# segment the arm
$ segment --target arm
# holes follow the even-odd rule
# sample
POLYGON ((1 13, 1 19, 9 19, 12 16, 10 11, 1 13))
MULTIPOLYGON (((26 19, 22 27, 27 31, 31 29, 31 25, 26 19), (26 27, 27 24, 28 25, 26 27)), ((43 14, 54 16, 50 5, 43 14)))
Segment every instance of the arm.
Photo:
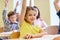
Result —
POLYGON ((26 10, 26 0, 23 0, 22 5, 22 10, 19 18, 21 19, 19 19, 20 27, 24 21, 25 14, 26 10))
POLYGON ((59 12, 60 8, 57 3, 60 1, 58 0, 54 0, 54 5, 57 12, 58 10, 59 12))
POLYGON ((40 33, 33 35, 32 34, 32 38, 39 38, 43 36, 44 35, 48 35, 46 34, 48 33, 43 30, 41 30, 40 33))
POLYGON ((3 11, 2 16, 4 24, 4 32, 9 31, 9 26, 8 28, 9 22, 6 16, 7 12, 8 7, 7 9, 8 1, 9 0, 5 0, 5 9, 3 11))
POLYGON ((32 0, 30 0, 29 6, 32 6, 32 0))
POLYGON ((5 10, 4 8, 2 16, 3 18, 4 24, 6 24, 8 22, 6 16, 7 10, 8 0, 5 0, 5 10))
POLYGON ((7 11, 7 7, 5 7, 5 10, 4 8, 2 16, 4 23, 8 22, 5 20, 7 20, 6 15, 7 11))
POLYGON ((19 4, 18 5, 19 1, 17 1, 14 11, 15 13, 17 9, 17 7, 19 4))
POLYGON ((44 35, 48 35, 46 34, 48 33, 43 30, 42 29, 39 33, 34 35, 30 34, 26 34, 24 38, 26 39, 33 38, 39 38, 43 36, 44 35))

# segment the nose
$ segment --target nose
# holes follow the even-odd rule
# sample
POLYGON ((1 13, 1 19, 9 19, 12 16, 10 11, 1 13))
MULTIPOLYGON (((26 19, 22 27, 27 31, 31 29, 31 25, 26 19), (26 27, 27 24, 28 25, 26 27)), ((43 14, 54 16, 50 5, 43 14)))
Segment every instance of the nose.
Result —
POLYGON ((35 19, 35 16, 32 16, 32 19, 35 19))

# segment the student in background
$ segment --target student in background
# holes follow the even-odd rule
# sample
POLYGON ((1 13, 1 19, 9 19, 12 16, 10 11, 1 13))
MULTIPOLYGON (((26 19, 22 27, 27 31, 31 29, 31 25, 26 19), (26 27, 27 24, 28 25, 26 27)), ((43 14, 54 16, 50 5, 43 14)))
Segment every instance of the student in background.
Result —
POLYGON ((10 11, 7 16, 9 17, 7 18, 6 16, 8 8, 8 4, 9 0, 5 0, 5 9, 3 10, 2 19, 3 17, 4 27, 4 31, 6 32, 16 30, 18 29, 18 22, 15 20, 17 20, 16 13, 14 11, 10 11))
POLYGON ((43 29, 47 29, 45 28, 48 27, 44 20, 41 19, 40 15, 40 11, 38 7, 32 5, 32 3, 33 5, 32 0, 30 0, 29 6, 34 8, 36 11, 36 16, 37 16, 35 21, 34 22, 35 25, 37 25, 43 29))
POLYGON ((44 29, 46 29, 46 27, 48 27, 46 23, 42 20, 40 16, 40 12, 38 8, 36 6, 32 6, 35 8, 36 12, 36 17, 37 15, 35 22, 34 20, 34 24, 39 26, 44 29))
POLYGON ((36 18, 36 12, 34 8, 32 7, 27 7, 26 9, 26 0, 23 0, 22 5, 22 9, 19 21, 19 23, 20 27, 19 25, 20 31, 20 37, 23 38, 28 38, 26 39, 31 38, 36 38, 41 37, 47 33, 42 29, 40 28, 36 25, 34 25, 34 21, 36 18))
POLYGON ((59 18, 59 23, 58 30, 58 34, 60 34, 60 6, 59 8, 58 3, 60 0, 54 0, 54 5, 57 12, 57 14, 59 18))

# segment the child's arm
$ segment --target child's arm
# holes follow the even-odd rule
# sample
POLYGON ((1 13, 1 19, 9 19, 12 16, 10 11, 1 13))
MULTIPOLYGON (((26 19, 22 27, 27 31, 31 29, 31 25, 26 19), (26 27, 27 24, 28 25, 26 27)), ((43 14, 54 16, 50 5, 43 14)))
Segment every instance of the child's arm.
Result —
POLYGON ((4 3, 5 3, 5 7, 2 14, 2 18, 4 23, 4 29, 5 33, 7 31, 9 31, 9 27, 8 26, 9 22, 6 16, 8 8, 8 1, 10 0, 5 0, 4 3))
POLYGON ((19 1, 17 1, 14 11, 15 13, 17 9, 18 4, 19 6, 19 1))
POLYGON ((34 38, 38 38, 42 37, 42 36, 47 34, 48 33, 43 30, 41 30, 40 33, 34 35, 30 34, 26 34, 25 37, 25 39, 34 38))
POLYGON ((26 0, 23 0, 22 5, 22 9, 19 20, 20 26, 21 26, 24 21, 25 14, 26 10, 26 0))
POLYGON ((32 6, 32 0, 30 0, 29 6, 32 6))
POLYGON ((5 0, 5 8, 4 8, 2 16, 4 23, 5 24, 8 22, 6 17, 8 6, 8 0, 5 0))
POLYGON ((43 30, 41 30, 41 32, 35 35, 32 35, 32 38, 38 38, 42 37, 42 36, 47 34, 48 33, 43 30))
POLYGON ((58 10, 59 12, 60 8, 57 3, 60 1, 58 0, 54 0, 54 5, 57 12, 58 10))

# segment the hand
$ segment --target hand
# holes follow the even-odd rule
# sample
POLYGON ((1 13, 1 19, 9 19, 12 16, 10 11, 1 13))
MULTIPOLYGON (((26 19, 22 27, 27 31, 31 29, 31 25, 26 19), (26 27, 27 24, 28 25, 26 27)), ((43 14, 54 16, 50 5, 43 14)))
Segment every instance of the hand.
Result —
POLYGON ((10 0, 5 0, 5 6, 8 6, 8 1, 10 0))
POLYGON ((60 1, 58 0, 54 0, 54 3, 58 3, 60 1))
POLYGON ((32 38, 32 34, 26 34, 24 38, 27 39, 28 39, 32 38))
POLYGON ((16 8, 19 4, 19 1, 17 1, 16 6, 16 8))

